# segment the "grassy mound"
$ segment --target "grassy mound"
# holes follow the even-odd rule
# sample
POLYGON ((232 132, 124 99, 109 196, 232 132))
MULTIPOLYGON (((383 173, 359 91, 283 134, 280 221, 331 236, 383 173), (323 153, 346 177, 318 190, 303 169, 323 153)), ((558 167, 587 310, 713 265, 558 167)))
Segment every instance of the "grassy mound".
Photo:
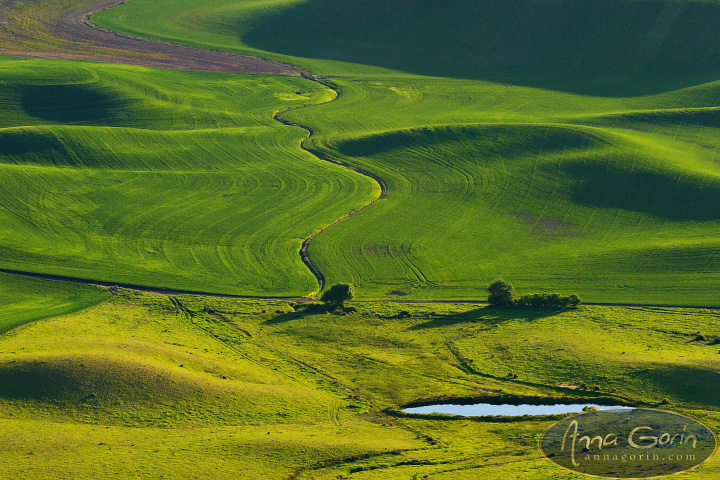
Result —
POLYGON ((81 421, 144 425, 156 424, 177 425, 208 423, 294 422, 312 417, 311 410, 323 408, 332 398, 306 389, 299 385, 292 386, 278 376, 268 373, 243 371, 241 364, 219 366, 218 362, 186 356, 183 364, 172 364, 151 359, 156 352, 146 349, 141 357, 111 352, 103 354, 80 354, 75 356, 35 357, 31 360, 6 361, 0 364, 0 400, 8 409, 19 408, 54 415, 71 417, 81 421), (273 410, 274 420, 267 413, 273 410))
POLYGON ((45 403, 77 404, 94 401, 112 404, 147 404, 151 402, 174 399, 180 402, 183 392, 193 392, 194 382, 147 364, 125 365, 116 358, 104 358, 82 357, 71 359, 41 358, 31 361, 22 361, 0 364, 0 398, 45 403))
POLYGON ((264 356, 269 365, 247 354, 257 347, 251 344, 243 346, 240 338, 235 344, 219 341, 219 331, 208 333, 188 319, 184 311, 165 298, 130 297, 126 300, 115 300, 75 314, 34 323, 0 339, 0 401, 7 411, 31 411, 53 419, 63 418, 83 422, 129 425, 162 425, 166 426, 264 423, 268 424, 301 422, 313 419, 331 403, 336 402, 344 408, 348 404, 339 399, 329 384, 323 390, 278 370, 277 360, 270 353, 264 356))
POLYGON ((642 301, 652 290, 663 293, 655 298, 664 303, 685 303, 690 298, 683 288, 673 293, 679 278, 658 276, 658 271, 686 272, 685 288, 692 288, 694 300, 701 304, 714 302, 711 285, 717 277, 691 274, 715 268, 710 251, 718 246, 714 237, 720 215, 720 172, 692 167, 703 160, 686 151, 684 160, 644 147, 636 137, 601 129, 566 125, 463 126, 456 127, 414 128, 351 139, 330 147, 346 159, 378 173, 388 184, 389 196, 374 208, 316 238, 309 250, 331 281, 350 278, 363 291, 412 293, 432 297, 433 290, 459 298, 474 298, 473 286, 491 280, 498 275, 518 280, 524 289, 543 289, 543 278, 551 277, 556 288, 577 290, 583 298, 604 298, 619 301, 642 301), (658 246, 657 237, 686 241, 688 229, 694 232, 696 244, 658 246), (607 238, 617 230, 612 243, 607 238), (373 272, 370 278, 359 272, 373 272))

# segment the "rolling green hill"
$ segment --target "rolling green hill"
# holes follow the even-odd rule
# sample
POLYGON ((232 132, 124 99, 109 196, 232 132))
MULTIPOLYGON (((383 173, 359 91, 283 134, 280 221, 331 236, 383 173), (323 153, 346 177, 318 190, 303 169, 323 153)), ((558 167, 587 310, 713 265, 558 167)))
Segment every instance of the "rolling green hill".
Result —
POLYGON ((199 46, 280 54, 316 68, 323 73, 338 74, 341 63, 307 62, 314 59, 378 67, 428 76, 477 79, 595 95, 636 95, 676 89, 718 79, 720 44, 714 28, 720 16, 720 6, 714 1, 642 0, 615 0, 599 2, 588 0, 448 0, 398 0, 391 2, 376 0, 277 0, 270 2, 228 0, 191 2, 135 0, 93 16, 93 20, 110 29, 199 46))
MULTIPOLYGON (((139 292, 0 273, 0 478, 335 479, 541 479, 574 476, 556 469, 537 452, 538 435, 551 423, 551 418, 423 418, 398 412, 408 402, 481 400, 593 403, 598 400, 666 409, 691 416, 720 432, 718 310, 673 305, 720 306, 720 38, 716 35, 720 6, 716 0, 393 0, 132 0, 91 17, 101 27, 159 40, 260 56, 294 64, 320 77, 193 73, 83 62, 0 57, 0 268, 170 289, 259 296, 314 295, 318 282, 298 255, 302 241, 314 234, 307 253, 329 282, 353 282, 362 300, 334 313, 281 299, 237 299, 139 292), (484 299, 486 283, 502 275, 522 293, 557 290, 594 302, 636 303, 641 305, 565 308, 498 308, 458 303, 389 303, 387 299, 432 300, 484 299), (372 175, 387 186, 385 197, 339 223, 332 223, 378 198, 382 190, 372 175)), ((69 47, 51 16, 89 5, 90 0, 11 2, 0 15, 0 48, 17 45, 52 54, 69 47)), ((720 458, 716 456, 688 475, 701 480, 719 478, 720 458)), ((78 41, 71 52, 99 53, 78 41)))
MULTIPOLYGON (((395 426, 383 426, 367 419, 367 405, 349 397, 324 376, 253 339, 253 334, 229 327, 221 315, 207 315, 186 307, 184 299, 153 295, 138 295, 122 290, 115 297, 92 308, 39 321, 0 336, 0 434, 3 442, 1 476, 16 478, 129 478, 135 476, 185 479, 208 475, 214 478, 277 478, 326 458, 423 446, 411 432, 395 426)), ((247 303, 239 309, 259 315, 262 309, 291 310, 286 303, 247 303)), ((54 291, 57 298, 69 297, 70 289, 63 283, 41 280, 46 295, 54 291)), ((0 302, 0 321, 9 317, 19 306, 0 302)), ((13 276, 3 276, 0 290, 3 301, 13 276)), ((86 302, 93 294, 95 302, 108 296, 85 291, 86 302)), ((52 307, 49 302, 45 314, 70 313, 52 307)), ((36 304, 43 294, 28 290, 36 304)), ((32 281, 19 282, 32 288, 32 281)))
POLYGON ((717 153, 718 104, 720 92, 715 25, 720 9, 716 2, 673 1, 583 1, 370 2, 288 1, 154 2, 135 0, 92 16, 99 25, 137 35, 281 59, 330 77, 343 94, 337 102, 285 114, 290 120, 313 127, 317 134, 307 144, 317 152, 363 168, 387 182, 388 198, 318 236, 310 243, 309 256, 331 282, 353 281, 363 298, 381 298, 389 293, 408 293, 410 298, 478 298, 485 283, 498 276, 509 278, 521 289, 577 291, 586 301, 716 305, 720 301, 713 289, 720 277, 718 251, 720 159, 717 153))
POLYGON ((317 289, 317 282, 298 256, 302 240, 339 217, 375 198, 379 189, 370 179, 317 159, 298 147, 306 131, 282 125, 271 118, 280 109, 333 99, 331 91, 298 77, 250 77, 157 71, 139 68, 4 58, 0 62, 0 171, 2 195, 0 218, 0 267, 105 281, 209 292, 266 295, 306 295, 317 289))
MULTIPOLYGON (((392 82, 342 82, 345 95, 338 103, 293 116, 312 125, 323 135, 312 143, 320 151, 376 173, 388 183, 388 198, 320 236, 311 245, 310 254, 330 281, 350 280, 369 291, 410 293, 419 298, 472 298, 483 285, 498 276, 514 279, 521 289, 577 291, 589 301, 716 305, 714 286, 718 280, 717 237, 719 224, 717 142, 710 127, 690 125, 680 128, 613 118, 612 122, 593 111, 619 108, 620 100, 601 99, 576 105, 573 113, 563 114, 551 101, 522 88, 464 88, 468 95, 464 111, 451 110, 459 92, 447 89, 448 96, 434 95, 442 86, 435 80, 416 81, 403 89, 392 82), (354 96, 383 99, 376 102, 353 102, 354 96), (394 104, 387 114, 378 114, 380 103, 394 104), (422 125, 438 111, 438 125, 422 125), (460 117, 482 123, 456 123, 460 117), (355 128, 360 123, 373 133, 355 128)), ((689 106, 704 101, 705 89, 684 91, 689 106)), ((554 94, 559 105, 574 99, 566 94, 554 94)), ((652 100, 662 103, 670 94, 652 100)))

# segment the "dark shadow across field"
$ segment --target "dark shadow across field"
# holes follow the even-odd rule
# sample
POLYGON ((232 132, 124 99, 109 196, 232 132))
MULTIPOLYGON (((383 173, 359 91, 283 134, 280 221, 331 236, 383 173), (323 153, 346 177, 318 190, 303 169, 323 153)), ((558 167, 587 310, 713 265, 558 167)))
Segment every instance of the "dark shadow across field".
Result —
POLYGON ((656 173, 645 169, 630 169, 623 165, 578 162, 567 165, 565 169, 574 178, 573 201, 579 204, 597 208, 618 209, 644 213, 674 221, 711 221, 720 219, 720 182, 712 182, 702 178, 694 178, 687 175, 683 178, 671 172, 656 173))
POLYGON ((80 382, 78 372, 69 367, 69 364, 51 365, 46 362, 9 362, 0 365, 0 399, 19 399, 48 401, 72 398, 79 396, 82 389, 82 382, 80 382))
POLYGON ((715 408, 720 407, 720 383, 718 379, 719 374, 715 369, 702 366, 692 367, 681 365, 662 365, 642 370, 630 375, 639 380, 656 385, 657 389, 683 401, 715 408))
POLYGON ((120 96, 95 87, 78 84, 59 84, 55 85, 21 85, 15 88, 20 95, 22 107, 27 114, 38 119, 51 122, 65 124, 108 124, 118 117, 125 116, 129 102, 120 96))
POLYGON ((243 41, 256 48, 299 57, 334 60, 384 67, 422 75, 483 80, 603 96, 625 96, 657 93, 720 79, 720 36, 716 33, 720 18, 720 4, 712 2, 661 0, 634 1, 628 0, 391 0, 309 0, 267 16, 243 37, 243 41))
POLYGON ((21 156, 31 154, 46 155, 51 152, 56 156, 60 156, 64 158, 68 156, 63 144, 55 138, 48 135, 44 135, 34 131, 24 130, 22 131, 8 131, 0 132, 0 161, 2 161, 4 156, 21 156))

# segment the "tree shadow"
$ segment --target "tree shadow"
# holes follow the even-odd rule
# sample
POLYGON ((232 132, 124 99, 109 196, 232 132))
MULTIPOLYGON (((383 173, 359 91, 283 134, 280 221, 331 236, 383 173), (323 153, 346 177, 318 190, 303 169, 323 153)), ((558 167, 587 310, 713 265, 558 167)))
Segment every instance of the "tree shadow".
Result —
POLYGON ((283 313, 278 315, 263 322, 264 325, 277 325, 296 320, 301 319, 310 315, 310 313, 300 310, 295 310, 297 311, 283 313))
POLYGON ((521 308, 507 307, 496 307, 488 305, 486 306, 460 313, 442 314, 433 314, 433 318, 424 323, 412 326, 407 330, 419 330, 435 328, 441 328, 466 323, 484 324, 489 326, 494 325, 510 320, 522 320, 531 321, 554 316, 572 309, 570 308, 539 308, 525 307, 521 308))
POLYGON ((344 315, 356 312, 357 308, 350 306, 338 307, 337 305, 318 303, 305 303, 296 306, 294 311, 280 314, 277 316, 267 320, 262 324, 269 325, 273 325, 280 324, 295 320, 301 319, 309 316, 322 315, 330 313, 338 315, 344 315))

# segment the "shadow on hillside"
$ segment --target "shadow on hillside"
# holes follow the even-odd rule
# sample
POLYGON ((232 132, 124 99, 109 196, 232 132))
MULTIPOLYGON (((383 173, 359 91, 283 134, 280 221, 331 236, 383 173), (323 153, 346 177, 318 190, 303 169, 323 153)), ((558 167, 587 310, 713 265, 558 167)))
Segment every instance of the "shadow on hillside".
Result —
POLYGON ((446 144, 456 148, 459 143, 472 150, 476 157, 501 158, 510 158, 529 152, 542 152, 549 155, 573 150, 584 151, 604 143, 593 135, 577 129, 551 126, 505 125, 458 125, 448 126, 444 125, 421 128, 405 129, 385 132, 342 141, 337 147, 342 154, 355 157, 367 157, 417 149, 419 147, 428 147, 434 150, 446 144))
POLYGON ((444 315, 434 314, 432 319, 424 323, 412 326, 407 330, 420 330, 434 328, 441 328, 464 323, 474 323, 490 325, 495 325, 510 320, 520 320, 531 321, 554 316, 568 310, 559 308, 510 308, 486 306, 464 312, 444 315))
POLYGON ((116 119, 127 114, 128 102, 119 95, 113 94, 103 89, 85 85, 67 84, 57 85, 23 85, 15 87, 20 96, 22 108, 29 115, 42 120, 65 124, 98 124, 103 125, 111 123, 116 119))
POLYGON ((585 162, 569 164, 564 168, 576 181, 573 192, 573 199, 576 203, 592 207, 627 210, 644 213, 675 221, 707 221, 720 219, 720 182, 707 180, 700 177, 680 176, 670 171, 660 173, 642 169, 631 170, 624 166, 608 164, 592 164, 585 162))
POLYGON ((53 152, 56 157, 68 158, 68 153, 63 144, 55 138, 50 135, 45 135, 36 131, 30 130, 19 130, 13 130, 0 132, 0 156, 21 156, 31 154, 42 155, 48 152, 53 152))
POLYGON ((670 0, 631 1, 627 0, 345 0, 309 0, 266 15, 241 39, 251 46, 268 51, 301 57, 342 61, 388 68, 423 75, 482 80, 602 96, 625 96, 651 94, 708 82, 720 77, 720 36, 716 33, 720 18, 720 5, 714 2, 685 2, 670 0))
POLYGON ((716 369, 675 365, 646 369, 629 375, 633 378, 646 382, 655 386, 663 393, 670 397, 676 398, 696 405, 718 407, 720 396, 720 383, 718 379, 719 375, 716 369))
POLYGON ((50 364, 46 362, 13 362, 0 365, 0 398, 7 399, 40 400, 65 400, 78 397, 83 389, 83 385, 77 372, 66 364, 50 364))

